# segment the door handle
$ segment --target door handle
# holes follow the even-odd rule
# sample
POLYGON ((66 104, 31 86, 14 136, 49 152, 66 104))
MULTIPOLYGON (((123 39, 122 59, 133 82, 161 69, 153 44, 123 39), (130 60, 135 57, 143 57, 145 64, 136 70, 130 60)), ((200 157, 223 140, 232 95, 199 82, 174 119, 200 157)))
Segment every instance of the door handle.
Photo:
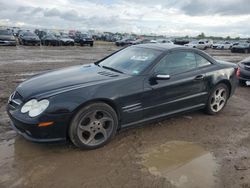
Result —
POLYGON ((195 80, 203 80, 204 79, 204 75, 199 75, 195 77, 195 80))

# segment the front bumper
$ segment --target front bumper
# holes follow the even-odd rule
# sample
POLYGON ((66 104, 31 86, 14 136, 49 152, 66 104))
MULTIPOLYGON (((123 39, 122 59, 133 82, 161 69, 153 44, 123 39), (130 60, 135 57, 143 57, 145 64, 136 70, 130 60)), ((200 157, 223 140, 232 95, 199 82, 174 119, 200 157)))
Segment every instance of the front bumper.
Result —
POLYGON ((0 46, 16 46, 16 41, 0 40, 0 46))
POLYGON ((28 44, 33 45, 40 44, 40 41, 38 40, 23 40, 23 43, 26 45, 30 45, 28 44))
POLYGON ((245 51, 245 49, 243 48, 233 48, 232 47, 231 52, 236 53, 244 53, 245 51))
POLYGON ((8 104, 7 108, 7 112, 11 120, 11 125, 14 130, 16 130, 19 134, 23 136, 28 140, 35 142, 52 142, 65 141, 67 138, 67 132, 70 116, 70 114, 63 114, 51 115, 47 114, 33 118, 29 118, 25 116, 29 116, 27 114, 23 114, 19 111, 21 110, 12 110, 12 108, 10 104, 8 104), (47 121, 52 121, 55 123, 52 125, 44 127, 40 127, 38 126, 39 122, 49 122, 47 121))

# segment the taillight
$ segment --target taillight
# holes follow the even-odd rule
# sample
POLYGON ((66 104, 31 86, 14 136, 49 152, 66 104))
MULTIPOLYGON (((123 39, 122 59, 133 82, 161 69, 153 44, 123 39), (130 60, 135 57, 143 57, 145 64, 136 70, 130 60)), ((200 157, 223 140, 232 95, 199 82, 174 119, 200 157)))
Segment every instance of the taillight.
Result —
POLYGON ((240 68, 237 68, 236 74, 237 78, 240 78, 240 68))

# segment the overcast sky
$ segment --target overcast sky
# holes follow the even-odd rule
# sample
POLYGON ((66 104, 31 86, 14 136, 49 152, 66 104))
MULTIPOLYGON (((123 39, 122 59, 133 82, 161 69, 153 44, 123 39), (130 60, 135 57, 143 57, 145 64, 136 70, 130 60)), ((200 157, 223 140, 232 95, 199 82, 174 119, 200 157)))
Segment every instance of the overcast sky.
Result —
POLYGON ((63 29, 76 29, 85 30, 92 29, 101 31, 124 32, 143 34, 155 33, 170 36, 182 36, 186 35, 195 36, 203 32, 207 35, 221 36, 246 37, 250 37, 250 0, 159 0, 69 0, 4 0, 0 0, 0 25, 27 27, 36 28, 63 29))

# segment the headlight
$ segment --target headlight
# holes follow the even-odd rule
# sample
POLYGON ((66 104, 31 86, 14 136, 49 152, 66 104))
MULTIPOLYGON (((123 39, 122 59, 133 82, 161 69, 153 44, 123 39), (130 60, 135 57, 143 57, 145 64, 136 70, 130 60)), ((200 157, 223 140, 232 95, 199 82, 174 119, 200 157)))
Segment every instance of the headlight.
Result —
POLYGON ((27 113, 28 111, 29 116, 32 117, 38 116, 40 114, 49 106, 49 101, 45 99, 40 101, 35 100, 37 99, 33 99, 24 104, 22 108, 21 107, 21 112, 23 113, 27 113))

